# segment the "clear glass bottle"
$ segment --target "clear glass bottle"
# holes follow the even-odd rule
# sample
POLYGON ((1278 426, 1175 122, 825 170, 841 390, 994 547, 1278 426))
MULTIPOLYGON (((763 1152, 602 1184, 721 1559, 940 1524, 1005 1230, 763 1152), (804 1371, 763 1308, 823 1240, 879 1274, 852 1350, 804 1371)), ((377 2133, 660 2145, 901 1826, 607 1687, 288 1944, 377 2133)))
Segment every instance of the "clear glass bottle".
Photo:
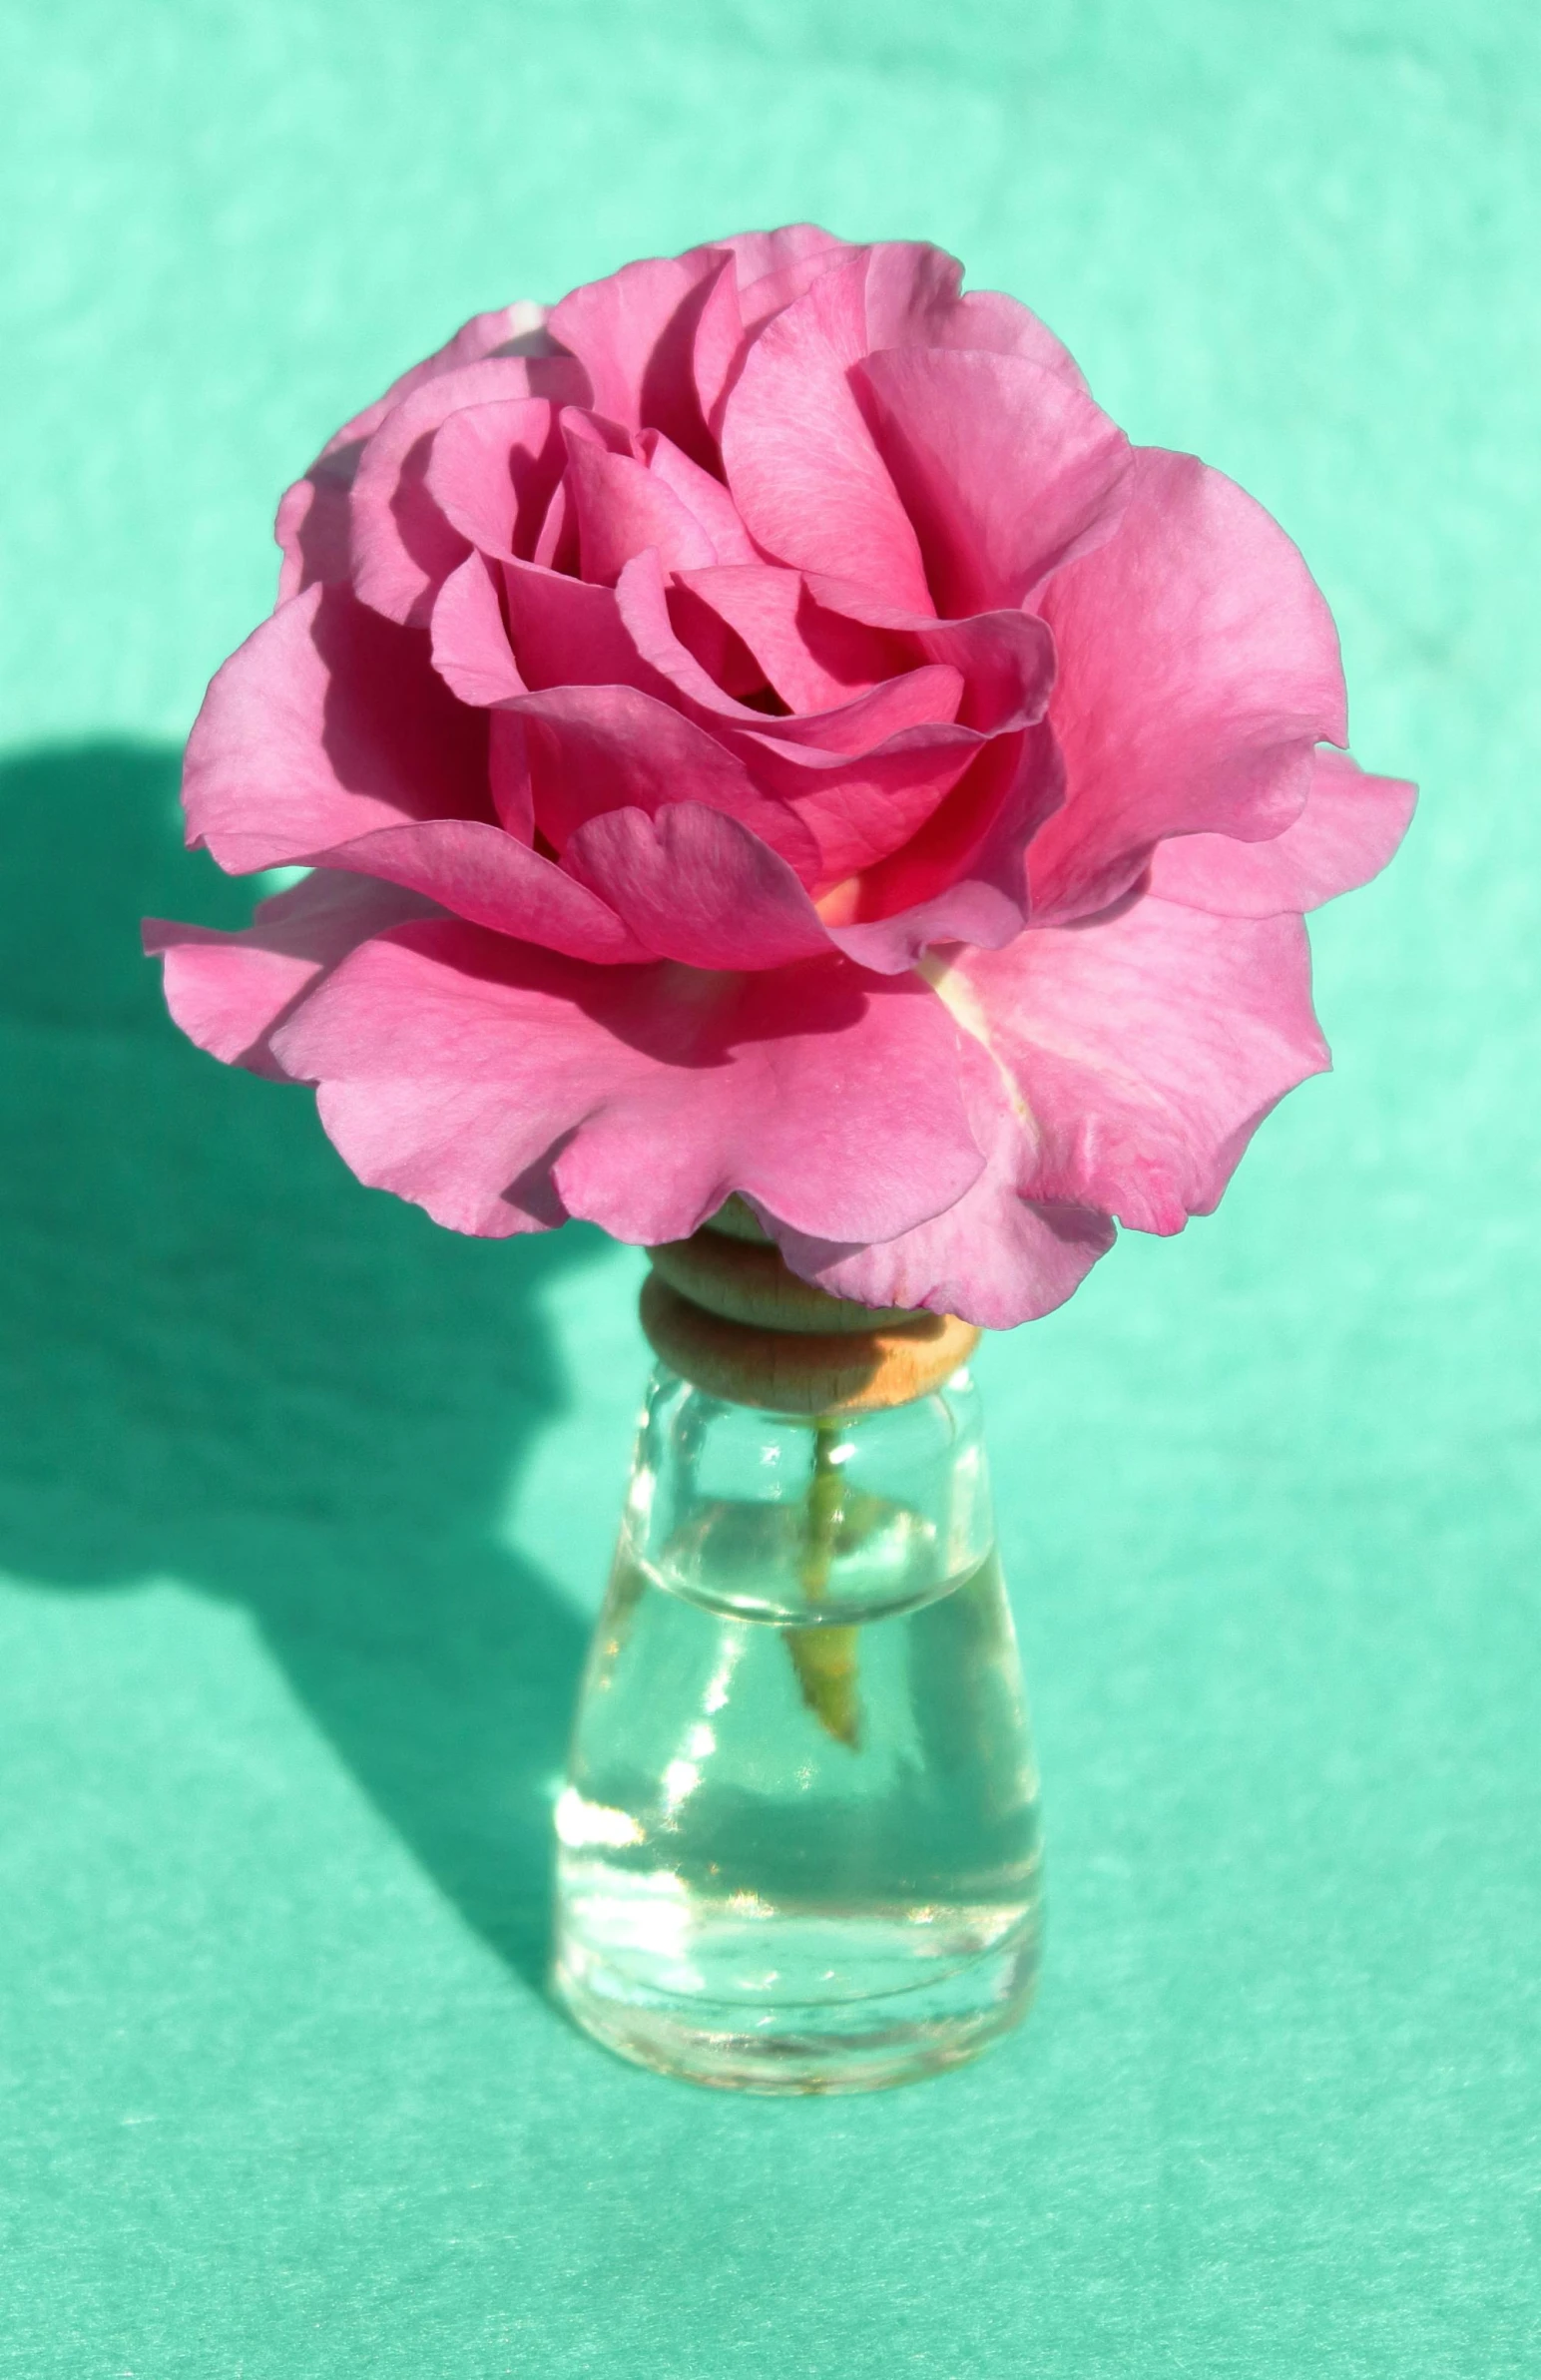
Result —
POLYGON ((1021 2018, 1035 1979, 1039 1925, 1040 1853, 1037 1787, 1013 1628, 996 1555, 977 1392, 966 1369, 915 1401, 845 1419, 790 1418, 714 1398, 660 1364, 647 1396, 612 1581, 588 1662, 559 1808, 555 1990, 585 2029, 630 2059, 703 2083, 767 2092, 852 2091, 900 2082, 969 2058, 1021 2018))

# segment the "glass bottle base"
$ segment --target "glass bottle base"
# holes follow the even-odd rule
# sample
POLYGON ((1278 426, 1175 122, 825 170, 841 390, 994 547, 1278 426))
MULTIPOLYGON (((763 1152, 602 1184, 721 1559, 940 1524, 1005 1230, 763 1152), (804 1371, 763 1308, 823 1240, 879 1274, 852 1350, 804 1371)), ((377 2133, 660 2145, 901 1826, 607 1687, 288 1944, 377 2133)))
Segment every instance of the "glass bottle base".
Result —
POLYGON ((585 2032, 631 2062, 704 2086, 777 2095, 854 2093, 913 2081, 972 2059, 1021 2021, 1030 2003, 1038 1969, 1039 1927, 1031 1914, 980 1946, 979 1914, 961 1911, 926 1922, 936 1951, 934 1971, 917 1979, 915 1920, 778 1914, 769 1940, 763 1923, 714 1930, 712 1966, 740 1983, 732 1997, 714 1995, 711 1972, 691 1978, 696 1988, 675 1996, 590 1950, 569 1930, 560 1937, 552 1979, 554 1994, 585 2032), (840 1976, 840 1996, 796 2001, 770 1997, 777 1980, 787 1970, 805 1977, 840 1976), (759 2004, 742 1989, 747 1964, 763 1973, 768 1998, 759 2004), (905 1976, 898 1988, 885 1988, 886 1977, 905 1976))

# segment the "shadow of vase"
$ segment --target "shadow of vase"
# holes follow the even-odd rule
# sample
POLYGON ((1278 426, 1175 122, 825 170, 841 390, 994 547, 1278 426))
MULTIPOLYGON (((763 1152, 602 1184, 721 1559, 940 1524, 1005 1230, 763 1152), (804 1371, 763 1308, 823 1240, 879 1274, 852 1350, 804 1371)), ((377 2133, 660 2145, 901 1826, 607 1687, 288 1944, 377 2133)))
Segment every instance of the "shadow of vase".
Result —
POLYGON ((538 1569, 500 1541, 498 1521, 535 1439, 566 1402, 543 1296, 559 1273, 615 1254, 591 1229, 493 1243, 458 1238, 391 1197, 361 1190, 323 1139, 308 1095, 221 1068, 186 1044, 164 1014, 157 970, 138 955, 142 913, 244 924, 254 892, 181 848, 175 751, 108 743, 20 756, 0 767, 8 865, 0 895, 0 1100, 10 1157, 0 1184, 0 1389, 10 1421, 0 1453, 0 1566, 40 1588, 100 1592, 167 1577, 248 1610, 299 1700, 376 1806, 467 1921, 535 1989, 543 1983, 548 1918, 550 1798, 584 1651, 584 1625, 538 1569))

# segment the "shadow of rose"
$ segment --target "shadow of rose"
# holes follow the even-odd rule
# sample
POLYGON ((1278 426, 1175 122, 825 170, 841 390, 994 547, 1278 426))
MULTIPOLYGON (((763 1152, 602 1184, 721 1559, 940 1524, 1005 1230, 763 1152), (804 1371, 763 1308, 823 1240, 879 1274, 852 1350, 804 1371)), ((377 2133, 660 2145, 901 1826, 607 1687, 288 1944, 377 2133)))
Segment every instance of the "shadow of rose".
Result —
POLYGON ((564 1376, 542 1300, 557 1275, 609 1252, 595 1231, 480 1243, 439 1230, 417 1211, 356 1185, 324 1140, 306 1095, 221 1068, 186 1044, 164 1014, 156 969, 138 954, 142 913, 244 924, 254 893, 181 847, 175 751, 105 743, 15 757, 0 768, 8 860, 0 903, 0 1092, 11 1155, 0 1188, 8 1261, 0 1269, 0 1382, 10 1420, 0 1454, 0 1566, 46 1589, 96 1592, 168 1577, 249 1610, 299 1700, 380 1811, 472 1927, 535 1988, 544 1976, 549 1895, 549 1797, 583 1655, 583 1627, 549 1581, 499 1539, 497 1521, 535 1437, 565 1405, 564 1376))

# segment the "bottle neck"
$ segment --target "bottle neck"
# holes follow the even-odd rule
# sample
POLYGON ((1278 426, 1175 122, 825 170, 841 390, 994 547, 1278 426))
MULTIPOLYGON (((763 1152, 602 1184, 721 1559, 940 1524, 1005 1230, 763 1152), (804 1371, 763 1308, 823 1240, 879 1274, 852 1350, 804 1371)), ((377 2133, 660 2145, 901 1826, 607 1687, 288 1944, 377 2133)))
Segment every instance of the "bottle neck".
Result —
POLYGON ((723 1215, 685 1239, 649 1250, 652 1269, 641 1294, 641 1319, 654 1351, 681 1377, 717 1399, 802 1417, 857 1415, 911 1402, 936 1390, 967 1361, 981 1337, 978 1328, 953 1316, 900 1308, 875 1309, 835 1297, 793 1274, 764 1233, 751 1237, 754 1219, 735 1199, 723 1215))

